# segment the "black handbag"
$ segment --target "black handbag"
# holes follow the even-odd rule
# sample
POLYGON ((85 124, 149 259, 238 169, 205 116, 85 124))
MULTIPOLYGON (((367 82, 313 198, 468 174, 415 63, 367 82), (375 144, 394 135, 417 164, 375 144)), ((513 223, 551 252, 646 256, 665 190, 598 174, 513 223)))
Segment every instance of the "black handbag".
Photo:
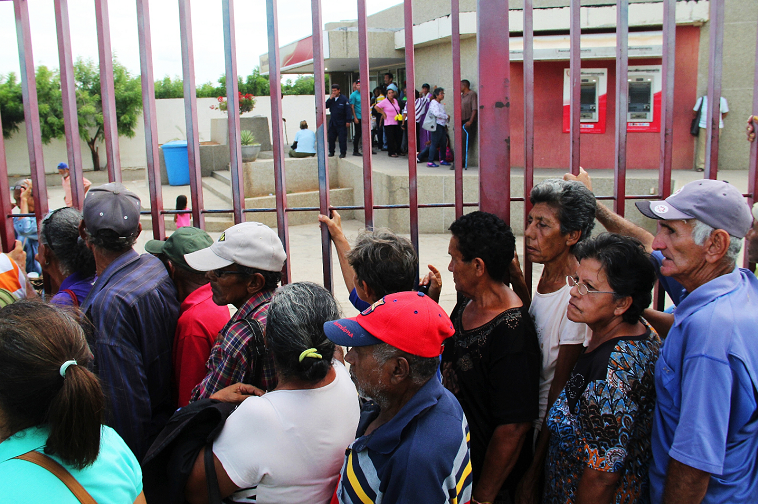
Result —
POLYGON ((697 112, 695 116, 692 120, 690 128, 690 134, 696 137, 699 135, 699 131, 700 127, 699 126, 703 105, 704 98, 701 98, 700 105, 697 112))

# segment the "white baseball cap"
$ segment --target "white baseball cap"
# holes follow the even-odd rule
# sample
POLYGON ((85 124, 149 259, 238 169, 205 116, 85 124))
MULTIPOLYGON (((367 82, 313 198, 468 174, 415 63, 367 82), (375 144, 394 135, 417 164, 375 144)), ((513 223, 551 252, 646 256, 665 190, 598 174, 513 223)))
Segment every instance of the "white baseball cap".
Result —
POLYGON ((225 267, 235 263, 244 266, 261 270, 274 272, 282 270, 287 255, 278 236, 271 228, 261 223, 255 222, 245 222, 233 226, 224 231, 217 241, 207 248, 184 255, 184 259, 191 268, 197 271, 209 271, 225 267))

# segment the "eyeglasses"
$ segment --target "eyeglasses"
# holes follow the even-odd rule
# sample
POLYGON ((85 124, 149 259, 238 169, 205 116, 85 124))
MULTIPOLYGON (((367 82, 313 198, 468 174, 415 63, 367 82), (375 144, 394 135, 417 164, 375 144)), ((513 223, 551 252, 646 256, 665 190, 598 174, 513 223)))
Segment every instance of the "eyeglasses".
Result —
POLYGON ((577 282, 571 275, 566 275, 566 282, 569 287, 573 287, 576 286, 579 293, 582 296, 589 294, 600 293, 617 294, 612 291, 606 291, 590 290, 585 283, 577 282))
POLYGON ((235 270, 231 270, 215 269, 217 270, 212 270, 213 273, 216 277, 221 278, 227 275, 245 275, 248 273, 241 271, 235 270))

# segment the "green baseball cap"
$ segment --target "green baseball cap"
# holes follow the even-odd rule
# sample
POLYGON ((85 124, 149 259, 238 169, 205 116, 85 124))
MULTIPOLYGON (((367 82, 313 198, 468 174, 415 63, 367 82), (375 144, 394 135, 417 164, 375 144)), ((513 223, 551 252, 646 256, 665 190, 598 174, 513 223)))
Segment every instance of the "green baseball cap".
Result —
POLYGON ((164 241, 158 240, 150 240, 145 245, 145 250, 151 254, 163 254, 175 264, 183 268, 190 270, 195 270, 189 266, 184 258, 184 255, 207 248, 214 243, 213 239, 203 230, 193 227, 181 227, 164 241))

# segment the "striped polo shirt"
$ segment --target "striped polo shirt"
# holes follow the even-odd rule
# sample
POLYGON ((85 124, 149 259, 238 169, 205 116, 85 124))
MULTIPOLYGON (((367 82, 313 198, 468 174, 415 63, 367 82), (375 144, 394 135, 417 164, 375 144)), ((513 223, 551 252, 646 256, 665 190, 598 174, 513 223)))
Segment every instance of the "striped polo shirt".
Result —
POLYGON ((19 266, 4 253, 0 253, 0 287, 14 294, 18 299, 22 299, 26 297, 26 281, 23 273, 20 269, 19 266))
POLYGON ((379 415, 379 407, 370 402, 363 409, 358 429, 358 437, 346 451, 337 493, 339 502, 345 504, 361 504, 387 502, 443 502, 464 504, 470 502, 472 490, 471 464, 469 454, 469 435, 468 422, 456 398, 435 379, 430 379, 403 407, 391 420, 368 435, 363 435, 369 424, 379 415))

